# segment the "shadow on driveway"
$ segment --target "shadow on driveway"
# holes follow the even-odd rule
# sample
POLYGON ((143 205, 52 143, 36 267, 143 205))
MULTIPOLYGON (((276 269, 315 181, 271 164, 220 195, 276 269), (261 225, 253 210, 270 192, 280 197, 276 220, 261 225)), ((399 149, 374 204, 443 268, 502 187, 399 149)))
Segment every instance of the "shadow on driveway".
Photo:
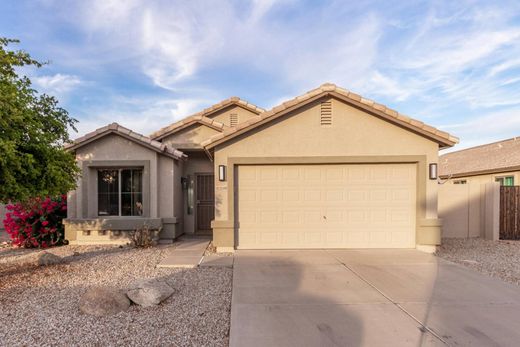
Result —
POLYGON ((235 256, 230 345, 235 346, 419 346, 470 345, 474 346, 515 345, 520 341, 520 291, 517 287, 486 276, 431 255, 414 250, 311 250, 307 251, 238 251, 235 256))

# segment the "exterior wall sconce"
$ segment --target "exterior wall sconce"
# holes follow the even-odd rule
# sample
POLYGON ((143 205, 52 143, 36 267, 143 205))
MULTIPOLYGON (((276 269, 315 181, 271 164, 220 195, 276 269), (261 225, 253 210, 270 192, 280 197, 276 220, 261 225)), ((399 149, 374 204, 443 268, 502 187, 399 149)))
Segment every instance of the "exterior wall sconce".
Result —
POLYGON ((436 180, 438 177, 438 168, 437 163, 430 163, 429 166, 429 179, 432 180, 436 180))
POLYGON ((219 165, 219 169, 218 173, 219 181, 226 181, 226 166, 224 165, 219 165))

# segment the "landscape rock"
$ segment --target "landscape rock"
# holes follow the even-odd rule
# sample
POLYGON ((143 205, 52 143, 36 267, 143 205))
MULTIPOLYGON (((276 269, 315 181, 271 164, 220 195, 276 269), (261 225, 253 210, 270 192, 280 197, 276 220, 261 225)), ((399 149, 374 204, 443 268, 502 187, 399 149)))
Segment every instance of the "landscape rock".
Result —
POLYGON ((43 266, 54 265, 63 263, 63 258, 54 254, 47 252, 44 251, 37 255, 37 262, 38 266, 43 266))
POLYGON ((99 287, 91 288, 84 294, 80 300, 79 308, 84 313, 100 317, 103 316, 113 315, 126 310, 130 307, 130 301, 126 295, 114 289, 99 287))
POLYGON ((130 300, 136 304, 146 307, 157 305, 172 295, 176 291, 166 280, 156 279, 149 280, 139 280, 127 291, 127 295, 130 300))

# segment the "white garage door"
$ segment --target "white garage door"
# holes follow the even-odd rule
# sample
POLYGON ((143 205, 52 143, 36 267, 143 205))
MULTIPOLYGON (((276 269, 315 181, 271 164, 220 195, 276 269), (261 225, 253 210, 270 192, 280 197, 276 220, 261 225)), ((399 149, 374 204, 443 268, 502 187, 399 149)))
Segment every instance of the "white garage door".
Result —
POLYGON ((330 248, 415 248, 416 175, 416 164, 364 164, 332 165, 262 165, 238 166, 238 249, 269 249, 330 248))

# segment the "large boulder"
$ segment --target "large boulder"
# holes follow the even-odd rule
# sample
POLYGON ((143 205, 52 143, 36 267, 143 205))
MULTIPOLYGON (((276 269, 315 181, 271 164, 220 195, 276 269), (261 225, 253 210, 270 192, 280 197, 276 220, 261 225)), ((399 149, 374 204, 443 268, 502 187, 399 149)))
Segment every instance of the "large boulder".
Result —
POLYGON ((127 292, 127 295, 130 300, 136 304, 146 307, 157 305, 172 295, 176 290, 165 280, 152 279, 150 280, 140 280, 134 283, 127 292))
POLYGON ((44 251, 38 254, 37 258, 37 262, 38 266, 43 266, 54 265, 58 264, 63 263, 63 258, 54 254, 44 251))
POLYGON ((120 312, 125 311, 129 308, 131 303, 126 295, 117 290, 110 288, 96 287, 90 289, 84 294, 80 300, 79 308, 84 313, 96 316, 106 316, 116 314, 120 312))

